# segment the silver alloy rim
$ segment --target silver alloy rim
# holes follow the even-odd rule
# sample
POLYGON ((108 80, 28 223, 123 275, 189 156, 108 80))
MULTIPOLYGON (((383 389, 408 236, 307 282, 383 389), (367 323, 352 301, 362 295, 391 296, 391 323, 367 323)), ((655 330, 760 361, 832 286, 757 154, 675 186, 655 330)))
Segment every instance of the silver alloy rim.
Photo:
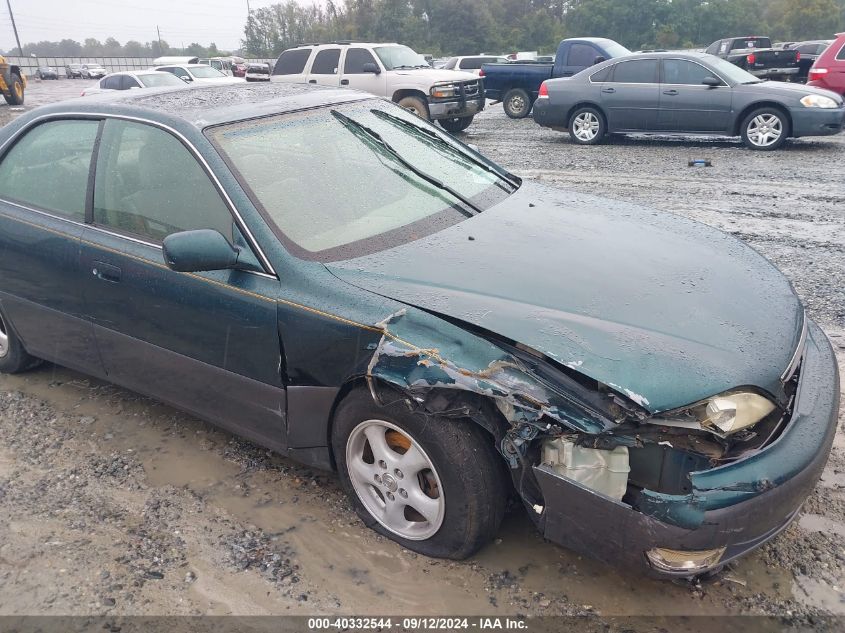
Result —
POLYGON ((433 536, 440 528, 445 514, 445 502, 441 480, 432 462, 420 445, 406 432, 387 421, 373 419, 362 422, 355 427, 349 437, 346 448, 347 470, 358 498, 373 517, 390 532, 408 540, 424 540, 433 536))
POLYGON ((783 131, 783 125, 780 117, 774 114, 762 114, 757 116, 748 124, 747 131, 747 136, 752 144, 759 147, 769 147, 781 138, 783 131))
POLYGON ((574 118, 573 123, 573 133, 579 140, 586 141, 592 141, 598 134, 600 126, 600 122, 597 116, 591 112, 583 112, 574 118))
POLYGON ((516 95, 510 98, 510 106, 511 112, 516 113, 520 113, 525 107, 525 102, 524 98, 520 95, 516 95))
POLYGON ((1 314, 0 317, 0 358, 4 357, 8 354, 9 348, 9 344, 8 333, 6 325, 1 314))

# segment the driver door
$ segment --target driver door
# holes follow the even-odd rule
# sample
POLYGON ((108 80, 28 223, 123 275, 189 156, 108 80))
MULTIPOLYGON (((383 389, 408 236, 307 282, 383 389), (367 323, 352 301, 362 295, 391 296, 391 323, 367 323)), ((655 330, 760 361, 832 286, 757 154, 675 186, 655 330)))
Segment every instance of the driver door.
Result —
POLYGON ((281 356, 276 301, 280 281, 270 275, 231 270, 180 274, 165 266, 160 243, 169 233, 194 229, 214 229, 255 257, 217 188, 195 157, 175 136, 154 126, 111 118, 105 122, 97 160, 93 198, 93 221, 83 235, 80 263, 84 278, 83 297, 105 371, 111 381, 175 405, 274 448, 284 449, 285 391, 280 372, 281 356))
POLYGON ((378 96, 392 96, 387 94, 386 85, 386 74, 382 66, 368 49, 354 47, 346 48, 343 60, 342 72, 340 78, 340 85, 371 93, 378 96), (382 71, 378 74, 363 71, 363 66, 369 63, 382 71))

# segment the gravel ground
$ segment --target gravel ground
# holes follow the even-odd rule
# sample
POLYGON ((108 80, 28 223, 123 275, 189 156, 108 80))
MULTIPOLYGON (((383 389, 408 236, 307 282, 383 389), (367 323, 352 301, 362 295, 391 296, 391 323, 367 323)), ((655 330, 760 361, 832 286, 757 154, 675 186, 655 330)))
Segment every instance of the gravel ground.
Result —
MULTIPOLYGON (((705 583, 658 582, 621 572, 543 541, 520 510, 508 515, 497 540, 468 561, 457 563, 420 557, 362 527, 332 475, 305 468, 151 400, 59 367, 45 366, 26 374, 0 378, 0 615, 335 614, 462 614, 581 615, 609 630, 655 630, 651 623, 617 622, 619 616, 712 616, 726 614, 766 614, 808 629, 837 629, 827 614, 845 615, 845 440, 840 428, 831 460, 801 519, 767 546, 705 583)), ((845 137, 799 140, 777 154, 754 153, 729 140, 625 138, 597 147, 575 147, 564 134, 543 130, 530 120, 510 121, 496 105, 479 116, 464 138, 522 177, 676 212, 734 233, 769 257, 790 277, 810 312, 833 339, 842 369, 845 356, 845 187, 840 174, 845 137), (687 168, 688 158, 711 158, 713 168, 687 168)), ((84 82, 31 83, 27 107, 78 94, 84 82)), ((0 124, 18 114, 3 106, 0 124)))

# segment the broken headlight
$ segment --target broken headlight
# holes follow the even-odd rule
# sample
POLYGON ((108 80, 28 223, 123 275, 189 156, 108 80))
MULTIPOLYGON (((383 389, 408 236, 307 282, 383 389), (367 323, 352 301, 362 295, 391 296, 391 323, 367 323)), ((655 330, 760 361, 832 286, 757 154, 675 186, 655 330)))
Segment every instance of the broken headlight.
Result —
POLYGON ((753 426, 770 414, 775 408, 775 404, 763 395, 749 391, 735 391, 718 395, 699 402, 679 411, 654 419, 654 423, 691 428, 700 427, 722 438, 753 426))

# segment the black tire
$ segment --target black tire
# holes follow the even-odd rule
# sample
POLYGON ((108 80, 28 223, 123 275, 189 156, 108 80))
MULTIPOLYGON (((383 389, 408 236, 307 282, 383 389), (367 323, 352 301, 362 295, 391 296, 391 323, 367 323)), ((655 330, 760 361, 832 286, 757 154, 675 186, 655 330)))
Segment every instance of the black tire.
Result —
POLYGON ((533 104, 529 95, 525 90, 519 89, 511 89, 504 94, 503 103, 503 108, 507 116, 513 119, 521 119, 527 117, 531 110, 533 104))
POLYGON ((470 117, 439 119, 438 122, 445 130, 453 134, 462 132, 469 127, 469 125, 473 122, 474 116, 468 116, 470 117))
POLYGON ((27 353, 10 322, 3 312, 0 310, 0 373, 7 373, 12 374, 22 372, 39 365, 41 361, 33 357, 27 353))
POLYGON ((743 120, 740 127, 740 132, 743 143, 750 149, 760 151, 773 151, 783 146, 791 132, 791 126, 789 118, 782 110, 772 107, 763 107, 750 112, 743 120), (775 132, 779 134, 773 142, 770 135, 775 132))
POLYGON ((597 108, 590 106, 586 106, 578 109, 572 114, 568 123, 569 134, 574 143, 584 145, 594 145, 602 142, 607 132, 607 127, 605 118, 602 112, 597 108), (589 128, 585 127, 589 124, 589 128))
POLYGON ((417 96, 407 96, 397 101, 398 105, 416 114, 422 118, 428 120, 430 119, 428 105, 424 98, 417 96))
POLYGON ((342 484, 360 518, 366 525, 410 550, 432 557, 462 559, 470 556, 497 535, 510 491, 510 484, 506 476, 504 461, 494 451, 492 438, 472 421, 425 416, 411 411, 400 396, 391 404, 380 406, 374 402, 368 389, 358 388, 350 392, 339 405, 335 414, 332 432, 332 447, 342 484), (373 420, 385 421, 400 429, 425 452, 437 473, 441 486, 438 496, 443 495, 444 508, 442 522, 436 532, 423 540, 405 538, 382 525, 362 502, 353 484, 347 462, 347 444, 357 426, 373 420))
POLYGON ((11 74, 9 89, 9 94, 3 94, 7 104, 15 106, 24 104, 24 89, 23 82, 20 76, 16 74, 11 74))

